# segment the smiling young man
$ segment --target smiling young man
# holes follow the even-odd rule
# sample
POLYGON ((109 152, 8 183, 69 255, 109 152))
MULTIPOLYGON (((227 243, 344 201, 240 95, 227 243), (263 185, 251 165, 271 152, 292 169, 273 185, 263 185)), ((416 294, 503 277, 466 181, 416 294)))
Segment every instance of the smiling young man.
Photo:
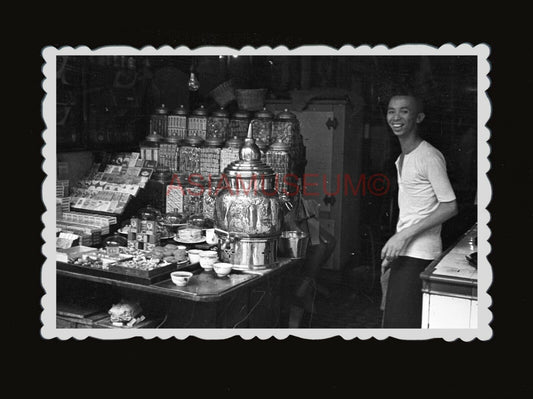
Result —
POLYGON ((389 269, 390 273, 386 293, 383 321, 383 328, 420 328, 422 311, 422 286, 420 274, 442 251, 441 232, 442 223, 457 214, 456 198, 447 175, 445 160, 441 152, 419 136, 418 127, 425 117, 420 99, 410 94, 393 96, 388 103, 387 122, 394 134, 398 138, 402 151, 396 162, 398 182, 398 197, 399 217, 395 234, 388 240, 381 251, 382 271, 389 269))

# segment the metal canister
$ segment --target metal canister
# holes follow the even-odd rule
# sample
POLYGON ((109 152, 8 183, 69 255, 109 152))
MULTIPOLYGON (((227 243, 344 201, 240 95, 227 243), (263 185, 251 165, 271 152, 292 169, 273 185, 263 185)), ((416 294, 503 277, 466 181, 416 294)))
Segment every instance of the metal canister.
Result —
POLYGON ((146 136, 144 141, 140 143, 140 157, 144 160, 159 161, 159 152, 160 144, 164 138, 155 131, 150 134, 146 136))
POLYGON ((151 115, 150 120, 150 132, 155 132, 161 136, 165 138, 168 134, 168 117, 169 111, 163 103, 161 106, 156 108, 154 114, 151 115))
POLYGON ((208 111, 202 104, 200 107, 193 111, 192 115, 189 116, 187 122, 187 133, 188 137, 196 136, 205 141, 207 131, 207 127, 208 111))
POLYGON ((244 143, 244 141, 236 137, 234 137, 226 141, 225 147, 221 149, 220 173, 223 173, 225 168, 230 164, 235 161, 239 161, 239 152, 244 143))
POLYGON ((231 137, 236 137, 243 140, 246 138, 250 121, 250 113, 242 110, 238 110, 231 116, 229 127, 230 125, 229 133, 231 137))
POLYGON ((229 114, 222 106, 220 109, 215 111, 208 117, 207 122, 207 129, 206 138, 219 138, 225 141, 228 137, 229 131, 229 114))
POLYGON ((256 112, 252 121, 252 133, 253 137, 256 141, 256 143, 261 149, 261 146, 269 146, 272 141, 272 129, 274 114, 270 112, 264 107, 263 110, 256 112))
POLYGON ((184 139, 187 135, 187 121, 188 113, 184 105, 180 105, 180 107, 172 111, 168 118, 168 137, 176 137, 179 139, 184 139))
POLYGON ((206 179, 213 175, 217 175, 220 173, 221 151, 224 144, 224 139, 217 137, 211 137, 206 139, 204 145, 201 149, 200 158, 200 172, 206 179))

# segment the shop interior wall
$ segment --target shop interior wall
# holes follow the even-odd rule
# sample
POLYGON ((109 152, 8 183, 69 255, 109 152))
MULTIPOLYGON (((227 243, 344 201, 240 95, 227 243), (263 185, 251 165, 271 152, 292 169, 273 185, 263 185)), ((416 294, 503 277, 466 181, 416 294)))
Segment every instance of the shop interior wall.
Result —
MULTIPOLYGON (((477 158, 476 58, 448 56, 367 56, 337 57, 333 56, 241 57, 202 56, 198 57, 158 57, 93 56, 89 57, 64 57, 58 60, 58 154, 58 161, 61 157, 76 159, 82 150, 84 154, 80 159, 89 160, 92 151, 131 151, 137 149, 139 143, 148 132, 149 117, 155 108, 163 104, 172 109, 182 104, 192 110, 202 102, 211 110, 220 107, 210 95, 211 90, 231 78, 235 88, 268 88, 268 98, 292 99, 295 105, 305 108, 305 102, 316 98, 339 99, 356 95, 364 101, 364 115, 363 174, 384 173, 389 177, 393 190, 381 198, 365 198, 365 215, 380 228, 385 237, 394 227, 397 209, 395 203, 395 177, 394 162, 400 151, 397 141, 386 126, 385 115, 386 103, 395 86, 406 85, 416 89, 424 97, 426 118, 422 126, 424 137, 442 151, 446 158, 449 172, 460 206, 460 216, 446 225, 443 233, 446 244, 467 228, 475 220, 474 201, 477 182, 476 164, 477 158), (187 85, 192 71, 198 79, 201 87, 195 92, 190 92, 187 85)), ((74 179, 86 166, 84 162, 75 164, 72 171, 74 179)), ((238 108, 235 101, 226 106, 230 112, 238 108)))

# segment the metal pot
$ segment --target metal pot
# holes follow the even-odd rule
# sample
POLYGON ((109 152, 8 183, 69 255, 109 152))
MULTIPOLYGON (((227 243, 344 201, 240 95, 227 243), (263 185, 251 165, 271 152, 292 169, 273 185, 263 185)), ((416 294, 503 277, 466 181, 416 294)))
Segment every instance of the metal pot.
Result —
POLYGON ((283 231, 279 240, 279 252, 281 256, 294 259, 300 259, 305 258, 309 241, 309 235, 303 232, 299 231, 283 231))

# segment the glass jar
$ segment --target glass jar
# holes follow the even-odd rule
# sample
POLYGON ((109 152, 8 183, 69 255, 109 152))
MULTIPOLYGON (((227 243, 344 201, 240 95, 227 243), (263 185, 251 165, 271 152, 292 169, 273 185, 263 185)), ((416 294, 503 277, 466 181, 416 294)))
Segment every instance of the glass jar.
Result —
POLYGON ((151 115, 150 120, 150 132, 154 132, 158 134, 163 137, 166 137, 168 134, 168 114, 169 112, 163 103, 160 107, 156 108, 154 114, 151 115))
POLYGON ((281 194, 287 194, 287 182, 286 178, 287 174, 291 173, 291 165, 290 146, 282 141, 283 140, 280 139, 272 144, 266 153, 265 162, 268 165, 273 169, 276 175, 276 189, 281 194))
POLYGON ((269 145, 267 145, 264 143, 258 143, 257 145, 260 151, 261 157, 261 161, 264 162, 265 162, 266 158, 266 154, 269 148, 269 145))
POLYGON ((108 237, 103 241, 102 245, 105 249, 108 256, 112 258, 118 258, 120 254, 120 247, 127 247, 127 239, 119 234, 115 234, 108 237))
POLYGON ((208 113, 203 104, 200 107, 193 111, 192 115, 189 116, 187 122, 187 137, 195 136, 205 140, 206 138, 208 113))
POLYGON ((184 105, 180 105, 180 107, 174 110, 168 117, 168 137, 176 137, 179 139, 184 139, 187 135, 187 121, 188 113, 184 105))
POLYGON ((149 160, 158 162, 159 158, 159 152, 160 144, 163 139, 164 138, 155 131, 145 137, 144 141, 140 143, 140 155, 141 159, 145 160, 149 160))
POLYGON ((201 149, 203 141, 200 137, 194 136, 190 136, 185 139, 183 143, 179 150, 179 173, 183 175, 189 175, 195 173, 200 173, 200 165, 201 149))
POLYGON ((200 160, 200 172, 206 180, 212 175, 218 175, 220 171, 221 152, 224 141, 222 138, 212 137, 206 139, 204 145, 201 149, 200 160))
POLYGON ((175 136, 169 136, 160 142, 158 157, 159 157, 158 164, 160 166, 168 168, 171 173, 177 172, 179 168, 179 144, 180 140, 175 136))
POLYGON ((207 180, 203 178, 203 176, 199 174, 193 174, 188 177, 187 182, 184 186, 184 191, 183 212, 185 216, 189 217, 192 215, 199 215, 203 214, 203 195, 206 188, 207 180))
POLYGON ((145 188, 146 188, 145 193, 147 194, 149 203, 152 207, 156 209, 161 213, 166 213, 166 196, 167 186, 171 183, 172 174, 168 168, 164 167, 158 167, 154 172, 151 177, 148 181, 145 188))
POLYGON ((215 111, 208 117, 207 122, 207 127, 206 138, 219 138, 224 141, 228 138, 229 126, 229 114, 222 106, 219 110, 215 111))
POLYGON ((238 137, 234 137, 227 141, 225 147, 221 149, 220 172, 223 175, 225 168, 233 162, 239 160, 239 152, 244 143, 243 140, 236 138, 238 137))
POLYGON ((184 203, 185 187, 183 186, 184 182, 186 183, 188 176, 184 178, 184 175, 174 174, 170 183, 166 188, 166 209, 167 213, 174 213, 183 214, 184 208, 184 203))
POLYGON ((288 145, 292 163, 291 168, 292 168, 291 173, 294 173, 299 176, 303 176, 303 171, 305 167, 305 148, 303 144, 303 138, 300 132, 300 127, 299 122, 295 114, 286 109, 276 116, 273 122, 273 126, 272 135, 273 141, 280 141, 288 145))
POLYGON ((203 214, 206 219, 213 220, 214 218, 214 213, 215 203, 217 191, 220 187, 223 187, 223 182, 220 182, 221 176, 217 175, 218 176, 211 176, 207 183, 206 188, 203 195, 203 214))
POLYGON ((229 133, 231 137, 236 137, 243 140, 246 138, 250 121, 250 116, 249 112, 241 110, 237 110, 232 116, 230 120, 229 128, 229 133))
POLYGON ((274 115, 265 108, 263 110, 256 112, 252 121, 252 135, 255 140, 257 145, 261 148, 261 146, 269 146, 272 141, 272 127, 274 115))

